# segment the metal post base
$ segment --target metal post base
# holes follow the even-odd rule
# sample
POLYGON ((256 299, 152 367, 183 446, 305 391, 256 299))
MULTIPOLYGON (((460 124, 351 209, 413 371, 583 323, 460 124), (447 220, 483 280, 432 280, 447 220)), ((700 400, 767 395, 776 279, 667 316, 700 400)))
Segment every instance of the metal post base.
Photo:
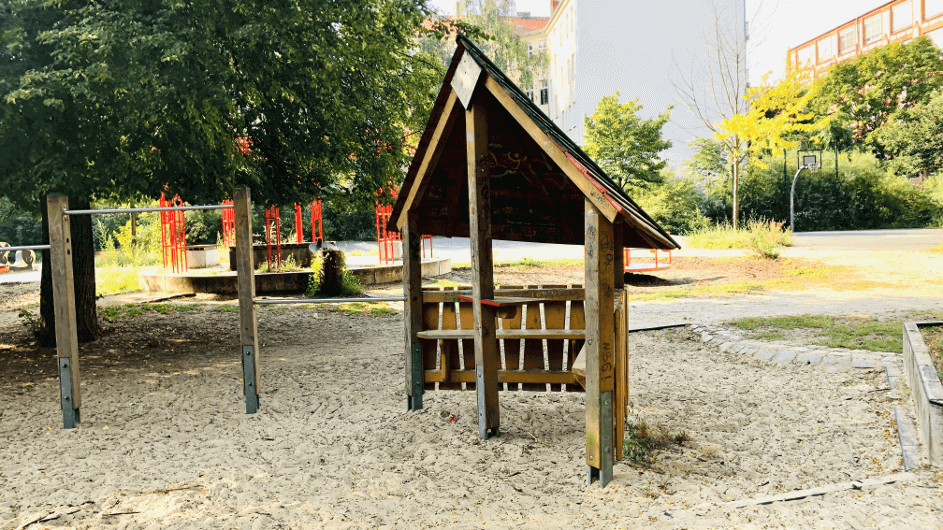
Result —
POLYGON ((486 428, 481 428, 479 433, 481 438, 484 440, 495 437, 499 437, 499 428, 497 427, 488 429, 486 428))
POLYGON ((71 372, 70 363, 72 359, 66 358, 59 358, 60 394, 60 398, 63 420, 63 428, 67 429, 71 429, 75 427, 75 423, 79 421, 79 412, 74 406, 72 391, 71 372))
POLYGON ((415 396, 407 396, 407 407, 408 411, 418 411, 423 408, 422 395, 423 394, 419 394, 415 396))
POLYGON ((423 409, 423 404, 422 397, 424 389, 424 376, 422 352, 422 347, 421 343, 412 343, 411 348, 411 385, 412 395, 408 397, 408 410, 413 411, 417 411, 423 409))
POLYGON ((607 474, 605 469, 596 468, 592 466, 587 466, 588 470, 588 484, 591 486, 594 480, 598 480, 601 488, 606 486, 612 479, 612 473, 611 468, 607 474))
POLYGON ((244 346, 243 349, 242 361, 244 374, 244 390, 246 401, 246 414, 253 414, 257 412, 259 408, 259 398, 255 384, 256 377, 253 346, 244 346))

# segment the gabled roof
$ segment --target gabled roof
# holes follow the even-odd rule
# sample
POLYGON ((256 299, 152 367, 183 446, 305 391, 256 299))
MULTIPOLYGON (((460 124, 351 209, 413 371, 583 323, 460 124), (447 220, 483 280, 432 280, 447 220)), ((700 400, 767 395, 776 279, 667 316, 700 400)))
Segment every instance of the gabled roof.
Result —
POLYGON ((507 21, 514 29, 515 34, 522 35, 542 30, 546 27, 549 21, 549 17, 530 17, 526 18, 520 17, 508 17, 507 21))
POLYGON ((453 237, 468 236, 468 186, 464 128, 465 110, 473 95, 477 104, 487 105, 491 166, 492 234, 495 239, 578 244, 583 244, 584 200, 589 199, 611 223, 620 218, 625 222, 625 246, 668 249, 681 247, 630 198, 495 65, 466 36, 458 35, 456 50, 390 218, 389 227, 394 230, 402 229, 404 207, 418 211, 421 233, 453 237))

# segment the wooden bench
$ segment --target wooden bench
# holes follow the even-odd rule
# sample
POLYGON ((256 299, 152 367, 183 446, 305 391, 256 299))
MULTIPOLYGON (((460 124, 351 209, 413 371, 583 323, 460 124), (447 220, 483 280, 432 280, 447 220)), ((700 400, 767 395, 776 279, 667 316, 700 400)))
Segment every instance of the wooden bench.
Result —
MULTIPOLYGON (((545 285, 541 286, 504 286, 496 290, 493 304, 500 309, 496 333, 500 363, 498 374, 499 389, 504 391, 583 392, 585 380, 578 357, 585 343, 584 290, 581 285, 545 285), (500 308, 511 305, 518 309, 502 318, 500 308)), ((446 287, 427 287, 423 287, 422 330, 417 334, 423 348, 424 390, 475 390, 474 331, 470 286, 446 287)), ((615 382, 613 416, 616 456, 620 460, 628 398, 627 298, 624 291, 616 290, 614 312, 616 327, 615 382)))

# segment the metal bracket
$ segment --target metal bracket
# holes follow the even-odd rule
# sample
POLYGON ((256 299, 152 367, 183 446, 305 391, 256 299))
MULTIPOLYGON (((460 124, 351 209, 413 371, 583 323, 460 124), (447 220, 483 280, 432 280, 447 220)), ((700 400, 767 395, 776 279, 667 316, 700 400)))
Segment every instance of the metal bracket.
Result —
POLYGON ((476 365, 476 389, 478 413, 478 418, 479 434, 481 439, 486 440, 491 436, 497 436, 497 428, 488 429, 486 425, 486 419, 484 414, 485 408, 485 387, 483 381, 483 367, 480 365, 476 365))
POLYGON ((70 366, 71 358, 59 358, 60 395, 63 420, 63 428, 68 429, 75 428, 75 424, 78 419, 77 409, 74 408, 74 403, 72 393, 71 371, 70 366))
POLYGON ((421 343, 411 343, 411 379, 412 383, 411 390, 412 394, 408 398, 408 406, 410 411, 422 410, 423 406, 422 398, 424 387, 424 376, 422 352, 422 347, 421 343))
POLYGON ((258 390, 255 384, 256 378, 255 359, 253 346, 242 345, 242 361, 244 381, 244 390, 246 401, 246 414, 253 414, 257 412, 259 407, 259 401, 258 390))
POLYGON ((614 452, 613 413, 613 391, 601 392, 600 399, 600 441, 601 459, 598 478, 600 482, 600 487, 604 487, 613 479, 614 452))

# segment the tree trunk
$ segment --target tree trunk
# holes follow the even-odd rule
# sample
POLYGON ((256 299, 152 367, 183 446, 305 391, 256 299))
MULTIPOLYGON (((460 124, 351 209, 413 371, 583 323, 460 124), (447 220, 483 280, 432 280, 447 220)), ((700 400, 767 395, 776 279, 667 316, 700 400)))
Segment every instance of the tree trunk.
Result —
MULTIPOLYGON (((77 330, 79 343, 89 342, 98 338, 101 333, 96 304, 96 288, 94 262, 94 246, 91 215, 70 216, 71 240, 73 264, 77 330)), ((40 305, 41 327, 38 334, 39 344, 44 347, 55 347, 55 326, 51 262, 48 250, 44 250, 40 292, 40 305)), ((48 245, 48 218, 45 197, 42 197, 41 204, 43 235, 43 243, 48 245)), ((71 200, 69 208, 74 209, 89 209, 91 204, 86 200, 71 200)))
POLYGON ((732 212, 733 229, 736 231, 739 226, 738 220, 739 216, 738 189, 739 181, 739 165, 735 160, 733 167, 733 178, 732 193, 733 197, 732 212))

